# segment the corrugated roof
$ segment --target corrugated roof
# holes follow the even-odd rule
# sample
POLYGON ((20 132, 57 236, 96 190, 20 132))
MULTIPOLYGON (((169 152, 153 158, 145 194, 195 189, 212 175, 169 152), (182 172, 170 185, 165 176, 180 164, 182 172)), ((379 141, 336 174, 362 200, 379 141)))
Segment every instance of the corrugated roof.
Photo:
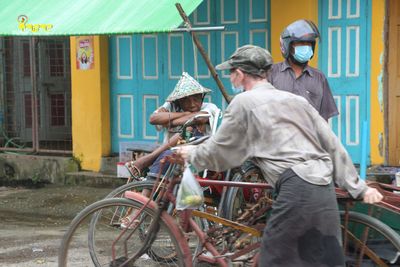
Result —
MULTIPOLYGON (((0 0, 0 36, 44 36, 67 35, 92 35, 125 34, 155 32, 167 32, 179 26, 183 22, 175 6, 176 0, 64 0, 0 0)), ((187 14, 188 15, 203 1, 201 0, 178 0, 187 14)))

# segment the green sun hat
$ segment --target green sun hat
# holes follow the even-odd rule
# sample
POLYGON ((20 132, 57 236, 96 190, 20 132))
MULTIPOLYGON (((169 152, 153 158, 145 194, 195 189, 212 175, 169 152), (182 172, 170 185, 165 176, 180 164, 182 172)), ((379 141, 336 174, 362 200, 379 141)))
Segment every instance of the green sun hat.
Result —
POLYGON ((197 81, 187 73, 183 72, 181 77, 171 94, 167 97, 166 101, 172 102, 177 100, 191 95, 200 94, 205 94, 211 92, 211 90, 204 87, 197 81))

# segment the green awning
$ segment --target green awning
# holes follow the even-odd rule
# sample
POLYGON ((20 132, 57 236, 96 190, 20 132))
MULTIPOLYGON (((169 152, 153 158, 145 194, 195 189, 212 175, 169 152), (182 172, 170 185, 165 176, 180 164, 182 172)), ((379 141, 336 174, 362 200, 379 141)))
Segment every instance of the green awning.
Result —
POLYGON ((176 1, 180 3, 188 16, 203 0, 0 0, 0 36, 31 36, 80 35, 124 34, 158 32, 167 32, 177 27, 182 23, 182 19, 179 14, 175 6, 176 1))

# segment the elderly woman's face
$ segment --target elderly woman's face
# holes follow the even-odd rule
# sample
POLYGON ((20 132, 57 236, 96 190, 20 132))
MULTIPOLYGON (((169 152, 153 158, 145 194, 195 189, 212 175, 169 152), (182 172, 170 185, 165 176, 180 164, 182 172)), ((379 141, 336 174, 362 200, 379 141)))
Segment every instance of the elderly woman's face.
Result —
POLYGON ((183 111, 188 112, 199 112, 201 108, 203 100, 203 98, 202 94, 197 94, 193 95, 177 100, 178 104, 182 109, 183 111))

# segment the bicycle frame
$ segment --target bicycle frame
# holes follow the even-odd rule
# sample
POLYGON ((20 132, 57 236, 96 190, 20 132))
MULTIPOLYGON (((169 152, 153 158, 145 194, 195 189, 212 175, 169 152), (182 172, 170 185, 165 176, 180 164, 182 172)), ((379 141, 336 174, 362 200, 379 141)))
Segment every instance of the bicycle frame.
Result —
MULTIPOLYGON (((259 248, 260 244, 259 242, 256 243, 239 250, 234 253, 229 253, 224 255, 220 253, 210 241, 208 241, 208 236, 197 224, 192 218, 192 216, 203 218, 221 225, 229 227, 235 230, 238 230, 242 233, 246 233, 253 237, 261 238, 262 234, 262 230, 220 217, 209 213, 196 210, 191 210, 184 215, 189 217, 190 226, 199 238, 199 242, 212 254, 212 257, 200 254, 193 257, 212 264, 218 263, 221 266, 228 266, 228 262, 223 259, 233 260, 254 250, 259 248)), ((249 188, 272 189, 272 186, 268 184, 262 183, 234 182, 226 181, 204 180, 197 179, 201 186, 208 186, 213 185, 233 187, 249 188)), ((261 209, 261 213, 265 213, 267 209, 261 209)))
MULTIPOLYGON (((184 217, 183 221, 187 220, 190 226, 199 238, 201 243, 212 255, 212 257, 203 255, 196 255, 197 258, 210 263, 217 263, 221 266, 228 266, 228 263, 223 259, 226 258, 232 260, 250 252, 251 251, 256 249, 259 247, 259 243, 238 251, 233 254, 225 255, 221 255, 211 242, 207 241, 208 236, 197 224, 191 217, 194 216, 218 223, 249 234, 253 237, 262 237, 262 232, 261 230, 232 221, 204 212, 196 210, 183 212, 184 217)), ((254 187, 266 189, 272 188, 269 184, 256 183, 235 183, 227 181, 208 181, 200 180, 203 186, 212 185, 247 187, 254 187)), ((158 209, 166 212, 165 208, 163 209, 155 202, 146 198, 142 195, 131 191, 127 191, 124 196, 131 199, 140 200, 144 204, 142 210, 147 206, 154 208, 158 207, 158 209)), ((174 186, 181 178, 174 178, 172 182, 171 182, 161 198, 165 200, 169 200, 171 203, 175 203, 175 197, 172 192, 174 186)), ((189 254, 186 257, 185 262, 192 261, 188 243, 186 239, 180 239, 180 243, 184 251, 189 250, 189 254)), ((145 244, 140 252, 136 253, 136 257, 132 257, 125 262, 128 262, 138 257, 141 252, 146 250, 151 243, 145 242, 145 244)), ((178 223, 171 217, 171 218, 174 224, 178 223)), ((140 210, 135 217, 136 218, 139 216, 140 210)), ((184 224, 181 228, 185 228, 184 224)), ((158 224, 155 219, 155 224, 158 224)))
MULTIPOLYGON (((383 208, 396 213, 400 214, 400 195, 397 194, 390 191, 396 191, 400 192, 400 188, 398 187, 384 184, 375 182, 371 182, 367 185, 373 187, 379 190, 379 191, 383 196, 384 197, 382 201, 371 206, 375 206, 383 208)), ((345 199, 349 201, 354 201, 348 193, 342 189, 336 188, 336 194, 338 199, 345 199)))
MULTIPOLYGON (((199 238, 200 242, 213 256, 196 255, 197 258, 210 263, 217 263, 221 266, 228 266, 227 261, 223 258, 228 258, 232 260, 258 248, 260 243, 258 243, 240 250, 232 254, 222 255, 212 243, 208 241, 208 236, 197 224, 191 217, 194 216, 212 221, 250 235, 253 237, 261 237, 263 231, 243 224, 228 220, 208 213, 195 210, 189 210, 181 212, 182 216, 181 225, 182 229, 187 229, 188 225, 192 228, 199 238)), ((177 159, 172 156, 168 156, 164 161, 168 161, 172 163, 161 181, 160 180, 161 175, 159 175, 156 181, 151 194, 152 196, 156 191, 159 195, 158 202, 148 199, 142 195, 134 192, 128 191, 124 194, 126 198, 134 199, 143 203, 143 207, 136 214, 132 221, 136 220, 147 206, 157 209, 159 217, 163 212, 167 214, 167 208, 169 203, 175 204, 176 199, 174 193, 175 186, 181 182, 180 171, 176 169, 182 167, 184 163, 179 159, 177 159), (166 186, 161 186, 162 183, 166 183, 166 186)), ((198 179, 199 183, 203 186, 219 185, 220 186, 232 186, 248 188, 272 189, 271 185, 263 183, 256 183, 236 182, 198 179)), ((152 237, 157 234, 157 219, 150 226, 153 234, 147 237, 141 250, 124 262, 127 263, 140 257, 151 245, 152 237)), ((192 260, 187 240, 180 238, 180 243, 183 251, 189 251, 188 255, 185 252, 185 262, 186 266, 191 266, 192 260)), ((126 231, 126 228, 114 241, 112 250, 115 250, 114 246, 122 237, 126 231)), ((126 236, 124 242, 125 248, 127 245, 127 241, 136 230, 137 225, 130 235, 126 236)), ((177 224, 169 214, 174 224, 177 224)))

